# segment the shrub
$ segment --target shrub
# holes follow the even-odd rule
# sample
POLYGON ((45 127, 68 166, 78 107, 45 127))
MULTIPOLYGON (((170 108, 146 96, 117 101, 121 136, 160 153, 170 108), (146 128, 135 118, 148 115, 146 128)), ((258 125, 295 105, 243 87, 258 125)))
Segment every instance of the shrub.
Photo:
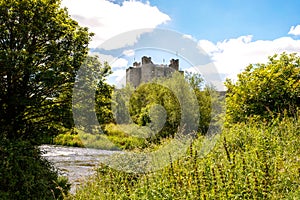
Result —
POLYGON ((64 134, 60 134, 55 137, 53 141, 54 144, 58 145, 71 146, 78 147, 82 147, 84 146, 80 138, 77 134, 74 134, 70 132, 68 132, 64 134))
POLYGON ((146 146, 146 139, 142 136, 148 131, 143 129, 146 127, 140 127, 136 125, 125 124, 117 125, 113 124, 109 124, 105 126, 105 131, 108 136, 108 139, 117 146, 122 149, 126 149, 145 148, 146 146))
POLYGON ((62 199, 64 195, 66 195, 70 187, 67 182, 59 178, 57 172, 54 168, 48 161, 41 157, 41 153, 38 147, 32 146, 29 142, 19 141, 10 142, 4 139, 1 140, 0 151, 1 160, 0 165, 0 195, 1 199, 12 199, 16 200, 31 199, 62 199))
POLYGON ((244 71, 238 75, 238 80, 234 83, 228 79, 225 85, 228 88, 226 96, 226 103, 227 109, 226 114, 226 119, 228 123, 235 122, 246 121, 248 116, 258 116, 259 118, 268 119, 279 116, 283 116, 283 112, 288 116, 294 116, 300 104, 300 57, 297 57, 296 54, 288 54, 282 53, 279 58, 275 55, 269 58, 269 62, 266 64, 249 65, 244 71))

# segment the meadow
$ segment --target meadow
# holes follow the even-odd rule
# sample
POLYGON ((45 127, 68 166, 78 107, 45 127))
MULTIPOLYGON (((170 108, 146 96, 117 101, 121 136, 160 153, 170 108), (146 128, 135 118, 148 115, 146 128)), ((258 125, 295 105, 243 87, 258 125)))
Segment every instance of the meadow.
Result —
POLYGON ((103 165, 98 167, 96 175, 77 190, 76 194, 67 196, 66 199, 292 199, 300 199, 300 119, 287 117, 282 119, 277 118, 270 121, 261 121, 251 118, 246 122, 234 124, 223 129, 215 146, 206 156, 202 157, 199 151, 205 136, 201 136, 192 143, 184 156, 177 160, 169 159, 170 165, 160 170, 143 174, 133 173, 127 173, 115 170, 103 165))

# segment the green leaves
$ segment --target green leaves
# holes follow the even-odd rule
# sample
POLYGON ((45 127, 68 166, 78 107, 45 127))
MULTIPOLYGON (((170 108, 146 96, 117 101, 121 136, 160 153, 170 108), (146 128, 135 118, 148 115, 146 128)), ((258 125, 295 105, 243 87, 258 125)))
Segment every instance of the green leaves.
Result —
POLYGON ((57 173, 48 162, 42 159, 41 154, 35 145, 40 144, 44 138, 57 134, 59 129, 64 126, 70 127, 72 123, 70 117, 71 93, 76 74, 88 54, 88 43, 92 35, 88 33, 87 28, 80 27, 77 22, 70 18, 66 10, 60 7, 60 0, 0 0, 0 120, 0 154, 3 161, 0 165, 0 194, 1 198, 14 199, 54 199, 63 197, 56 187, 66 185, 64 180, 57 180, 57 173))
POLYGON ((57 97, 70 91, 77 71, 81 65, 87 54, 88 50, 87 46, 91 36, 86 29, 79 26, 77 22, 70 18, 66 10, 60 8, 60 1, 56 0, 23 0, 19 1, 13 0, 0 0, 0 98, 0 116, 7 116, 0 120, 1 134, 6 137, 14 139, 21 136, 25 139, 27 134, 41 134, 41 131, 32 127, 46 127, 58 119, 60 121, 59 117, 54 117, 57 111, 51 110, 64 102, 58 101, 57 97), (39 133, 33 133, 36 129, 39 133), (47 116, 48 120, 44 120, 47 116))
POLYGON ((231 80, 227 80, 225 84, 228 90, 226 99, 227 107, 227 122, 234 122, 245 121, 247 117, 255 115, 264 118, 274 117, 285 113, 290 116, 296 114, 296 110, 299 108, 300 102, 300 76, 299 78, 300 69, 299 65, 300 57, 297 57, 296 54, 286 54, 284 53, 279 56, 275 55, 269 58, 269 62, 266 64, 262 64, 250 65, 246 67, 245 71, 239 74, 237 82, 233 83, 231 80))

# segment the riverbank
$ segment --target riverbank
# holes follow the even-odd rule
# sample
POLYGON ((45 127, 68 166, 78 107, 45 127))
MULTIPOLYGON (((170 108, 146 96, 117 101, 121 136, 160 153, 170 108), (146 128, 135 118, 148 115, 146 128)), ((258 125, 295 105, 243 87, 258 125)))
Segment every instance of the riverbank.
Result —
POLYGON ((102 160, 116 152, 117 151, 112 151, 96 149, 88 148, 71 147, 55 145, 41 145, 40 148, 43 152, 45 152, 42 156, 54 164, 54 165, 58 170, 60 175, 68 178, 69 182, 71 185, 71 193, 74 194, 78 186, 84 183, 90 176, 95 175, 95 170, 101 162, 102 160))
POLYGON ((182 158, 175 160, 170 159, 170 165, 158 171, 144 174, 127 173, 109 168, 105 166, 100 166, 97 170, 97 174, 92 178, 73 195, 71 195, 66 199, 230 199, 234 198, 247 199, 294 199, 300 196, 300 119, 286 118, 282 120, 273 119, 270 123, 250 120, 246 123, 238 123, 224 129, 219 141, 207 156, 201 157, 200 149, 203 138, 197 139, 182 158))
POLYGON ((96 135, 85 132, 76 128, 63 132, 65 133, 60 134, 53 138, 52 144, 57 145, 76 147, 81 147, 94 148, 106 150, 132 150, 137 148, 139 149, 146 148, 148 144, 146 140, 142 137, 145 132, 149 131, 143 127, 128 125, 126 124, 118 125, 111 123, 110 124, 106 124, 104 130, 105 134, 100 134, 96 135))

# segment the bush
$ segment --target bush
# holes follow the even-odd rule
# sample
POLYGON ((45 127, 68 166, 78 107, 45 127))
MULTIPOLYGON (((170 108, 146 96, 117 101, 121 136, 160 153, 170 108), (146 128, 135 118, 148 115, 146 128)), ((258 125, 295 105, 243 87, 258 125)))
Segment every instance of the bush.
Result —
POLYGON ((69 146, 77 147, 96 148, 106 150, 116 150, 119 148, 108 140, 107 136, 106 136, 99 134, 97 135, 88 133, 75 128, 66 133, 57 135, 54 139, 54 144, 58 145, 69 146))
POLYGON ((84 147, 84 146, 79 136, 78 135, 71 132, 68 132, 64 134, 60 134, 55 137, 53 141, 54 144, 59 145, 69 146, 78 147, 84 147))
POLYGON ((122 149, 127 149, 144 148, 148 145, 145 144, 147 143, 145 138, 143 138, 143 134, 148 131, 143 129, 145 129, 145 127, 140 127, 137 125, 133 125, 125 124, 117 125, 113 124, 109 124, 105 126, 105 131, 108 136, 108 139, 118 147, 122 149))
POLYGON ((66 180, 62 181, 58 176, 57 172, 54 168, 48 161, 41 157, 41 153, 38 147, 32 146, 29 142, 19 141, 12 142, 2 139, 0 147, 0 155, 1 159, 0 166, 0 195, 1 199, 12 199, 16 200, 31 199, 62 199, 67 194, 70 187, 66 180))
POLYGON ((246 121, 249 116, 256 116, 262 119, 270 119, 274 117, 286 115, 289 116, 294 116, 300 105, 300 57, 297 57, 296 54, 288 54, 282 53, 279 58, 275 55, 269 58, 269 62, 266 64, 249 65, 244 71, 238 75, 238 81, 235 83, 228 79, 225 85, 228 89, 226 95, 226 103, 227 109, 226 114, 226 120, 228 123, 235 122, 246 121))

